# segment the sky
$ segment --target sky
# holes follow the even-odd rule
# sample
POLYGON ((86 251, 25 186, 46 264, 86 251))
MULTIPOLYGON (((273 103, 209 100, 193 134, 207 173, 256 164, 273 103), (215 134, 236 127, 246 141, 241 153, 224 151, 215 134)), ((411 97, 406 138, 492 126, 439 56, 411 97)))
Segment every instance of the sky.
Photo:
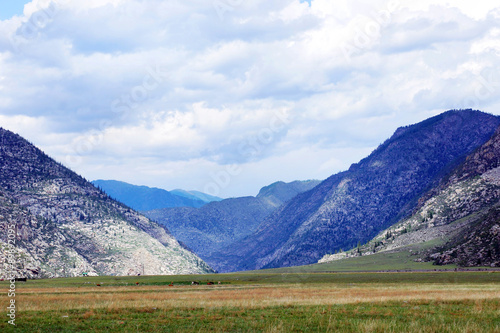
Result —
POLYGON ((21 16, 23 13, 24 5, 29 2, 25 0, 10 0, 8 1, 3 1, 1 5, 0 6, 0 20, 3 20, 8 19, 15 15, 21 16))
POLYGON ((472 108, 500 115, 500 6, 497 1, 429 0, 416 1, 296 0, 190 0, 138 0, 36 1, 9 1, 0 3, 0 127, 19 133, 58 161, 90 180, 113 179, 170 190, 178 188, 196 190, 223 197, 256 195, 260 188, 276 181, 323 179, 344 170, 370 153, 399 127, 415 123, 450 109, 472 108))

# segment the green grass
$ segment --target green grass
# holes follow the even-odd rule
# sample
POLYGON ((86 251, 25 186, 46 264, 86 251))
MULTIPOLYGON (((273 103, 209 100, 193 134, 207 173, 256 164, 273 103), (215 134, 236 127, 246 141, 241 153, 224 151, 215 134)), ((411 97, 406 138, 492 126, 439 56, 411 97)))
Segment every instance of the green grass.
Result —
MULTIPOLYGON (((283 269, 236 273, 199 275, 151 276, 135 276, 115 277, 111 276, 66 278, 31 280, 16 283, 20 291, 24 288, 60 288, 69 287, 73 288, 94 287, 98 284, 102 286, 133 286, 139 281, 139 285, 158 286, 166 286, 173 282, 176 285, 191 285, 191 281, 198 281, 203 286, 210 281, 224 285, 230 284, 235 285, 262 284, 284 284, 297 283, 301 284, 320 283, 334 283, 338 284, 349 283, 413 283, 417 284, 436 283, 455 283, 460 284, 475 283, 500 283, 500 272, 456 272, 452 271, 408 272, 388 272, 372 273, 368 272, 362 273, 355 272, 335 273, 308 271, 309 266, 302 266, 287 270, 283 269), (305 270, 300 271, 301 267, 305 270)), ((5 289, 9 285, 8 280, 0 283, 0 288, 5 289)))
POLYGON ((434 301, 390 302, 379 304, 368 303, 322 306, 283 306, 252 309, 228 308, 155 309, 151 308, 137 309, 119 309, 115 310, 101 309, 93 311, 77 310, 63 312, 30 312, 19 315, 16 329, 0 324, 1 332, 357 332, 500 332, 500 300, 493 301, 447 302, 434 301))
POLYGON ((453 270, 457 267, 456 265, 436 266, 429 262, 415 262, 416 256, 409 251, 413 248, 409 247, 397 252, 384 252, 358 257, 347 258, 326 263, 314 264, 310 265, 276 269, 270 270, 277 272, 294 272, 298 271, 307 272, 349 272, 372 271, 417 271, 424 270, 428 271, 441 270, 453 270))

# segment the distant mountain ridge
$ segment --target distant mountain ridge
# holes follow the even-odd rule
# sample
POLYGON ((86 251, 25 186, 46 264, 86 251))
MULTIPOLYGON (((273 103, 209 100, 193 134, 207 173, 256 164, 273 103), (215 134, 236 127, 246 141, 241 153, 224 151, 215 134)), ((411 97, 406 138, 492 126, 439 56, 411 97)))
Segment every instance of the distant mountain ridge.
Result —
POLYGON ((81 177, 53 160, 40 150, 18 135, 0 128, 0 231, 0 274, 4 279, 10 270, 7 258, 9 247, 7 240, 7 229, 11 226, 15 226, 16 236, 14 269, 17 276, 34 278, 72 276, 80 276, 84 273, 91 275, 130 275, 145 274, 152 275, 209 273, 213 271, 205 262, 182 246, 166 229, 111 198, 81 177))
POLYGON ((313 180, 307 181, 296 181, 291 183, 277 182, 263 188, 256 197, 246 197, 226 199, 219 202, 212 202, 200 208, 175 208, 155 210, 145 212, 146 216, 166 226, 174 236, 185 244, 216 270, 224 270, 224 258, 215 257, 217 252, 222 248, 252 233, 261 221, 280 206, 300 193, 314 188, 321 181, 313 180))
POLYGON ((270 185, 264 187, 258 192, 257 198, 263 198, 267 200, 276 207, 280 206, 284 203, 291 199, 298 194, 309 190, 313 188, 321 182, 317 180, 308 180, 306 181, 295 181, 288 183, 281 181, 276 182, 270 185))
POLYGON ((180 189, 170 190, 169 192, 175 195, 188 198, 195 200, 200 200, 204 202, 204 203, 208 203, 216 201, 221 201, 225 199, 219 197, 210 195, 202 192, 191 190, 193 191, 188 191, 180 189))
POLYGON ((222 200, 221 198, 210 196, 200 192, 192 191, 191 192, 180 190, 168 191, 163 189, 144 186, 133 185, 125 182, 113 180, 95 180, 91 183, 100 188, 110 196, 115 199, 138 211, 145 211, 164 208, 183 207, 200 207, 211 201, 218 201, 222 200))
POLYGON ((257 228, 254 233, 239 241, 228 246, 218 255, 225 260, 225 271, 232 271, 291 266, 315 263, 326 254, 342 249, 354 248, 359 243, 365 243, 374 237, 382 230, 392 225, 412 213, 422 195, 439 184, 442 178, 464 161, 465 157, 490 139, 500 124, 500 118, 477 111, 467 110, 460 111, 452 110, 413 125, 399 128, 392 137, 378 147, 370 156, 351 166, 348 170, 332 176, 308 192, 301 193, 267 217, 257 228))

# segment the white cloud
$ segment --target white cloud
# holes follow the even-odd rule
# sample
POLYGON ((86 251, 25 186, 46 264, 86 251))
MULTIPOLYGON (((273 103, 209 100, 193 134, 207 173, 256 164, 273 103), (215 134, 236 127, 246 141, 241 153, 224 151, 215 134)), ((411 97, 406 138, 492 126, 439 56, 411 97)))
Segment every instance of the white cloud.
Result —
POLYGON ((17 131, 88 178, 119 178, 126 181, 152 185, 159 182, 167 188, 179 187, 203 189, 204 185, 213 181, 210 175, 237 163, 243 170, 221 191, 221 195, 255 194, 258 187, 279 179, 323 178, 346 168, 387 138, 399 126, 417 122, 446 109, 472 107, 500 114, 499 60, 500 8, 491 2, 378 0, 370 2, 314 0, 310 4, 296 0, 226 2, 223 13, 217 11, 211 1, 110 0, 102 1, 38 0, 26 5, 23 16, 0 22, 0 126, 17 131))
POLYGON ((0 115, 0 123, 3 128, 10 130, 17 133, 20 132, 28 132, 33 133, 44 134, 43 130, 50 126, 46 118, 44 117, 30 117, 22 115, 10 116, 0 115))

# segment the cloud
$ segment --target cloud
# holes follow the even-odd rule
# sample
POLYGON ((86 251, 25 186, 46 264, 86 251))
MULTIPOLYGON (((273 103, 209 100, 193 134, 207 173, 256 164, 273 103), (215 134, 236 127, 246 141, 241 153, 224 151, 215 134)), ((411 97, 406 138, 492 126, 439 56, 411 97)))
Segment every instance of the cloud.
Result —
POLYGON ((369 3, 348 0, 208 1, 113 0, 99 1, 39 0, 26 4, 23 15, 0 21, 0 126, 12 129, 27 137, 52 155, 88 178, 113 178, 149 185, 203 189, 218 174, 233 166, 241 167, 241 172, 231 176, 231 183, 219 188, 219 195, 254 194, 270 181, 326 177, 357 161, 393 133, 398 126, 414 123, 448 109, 472 107, 499 114, 500 97, 499 62, 500 8, 490 2, 450 1, 373 1, 369 3))

